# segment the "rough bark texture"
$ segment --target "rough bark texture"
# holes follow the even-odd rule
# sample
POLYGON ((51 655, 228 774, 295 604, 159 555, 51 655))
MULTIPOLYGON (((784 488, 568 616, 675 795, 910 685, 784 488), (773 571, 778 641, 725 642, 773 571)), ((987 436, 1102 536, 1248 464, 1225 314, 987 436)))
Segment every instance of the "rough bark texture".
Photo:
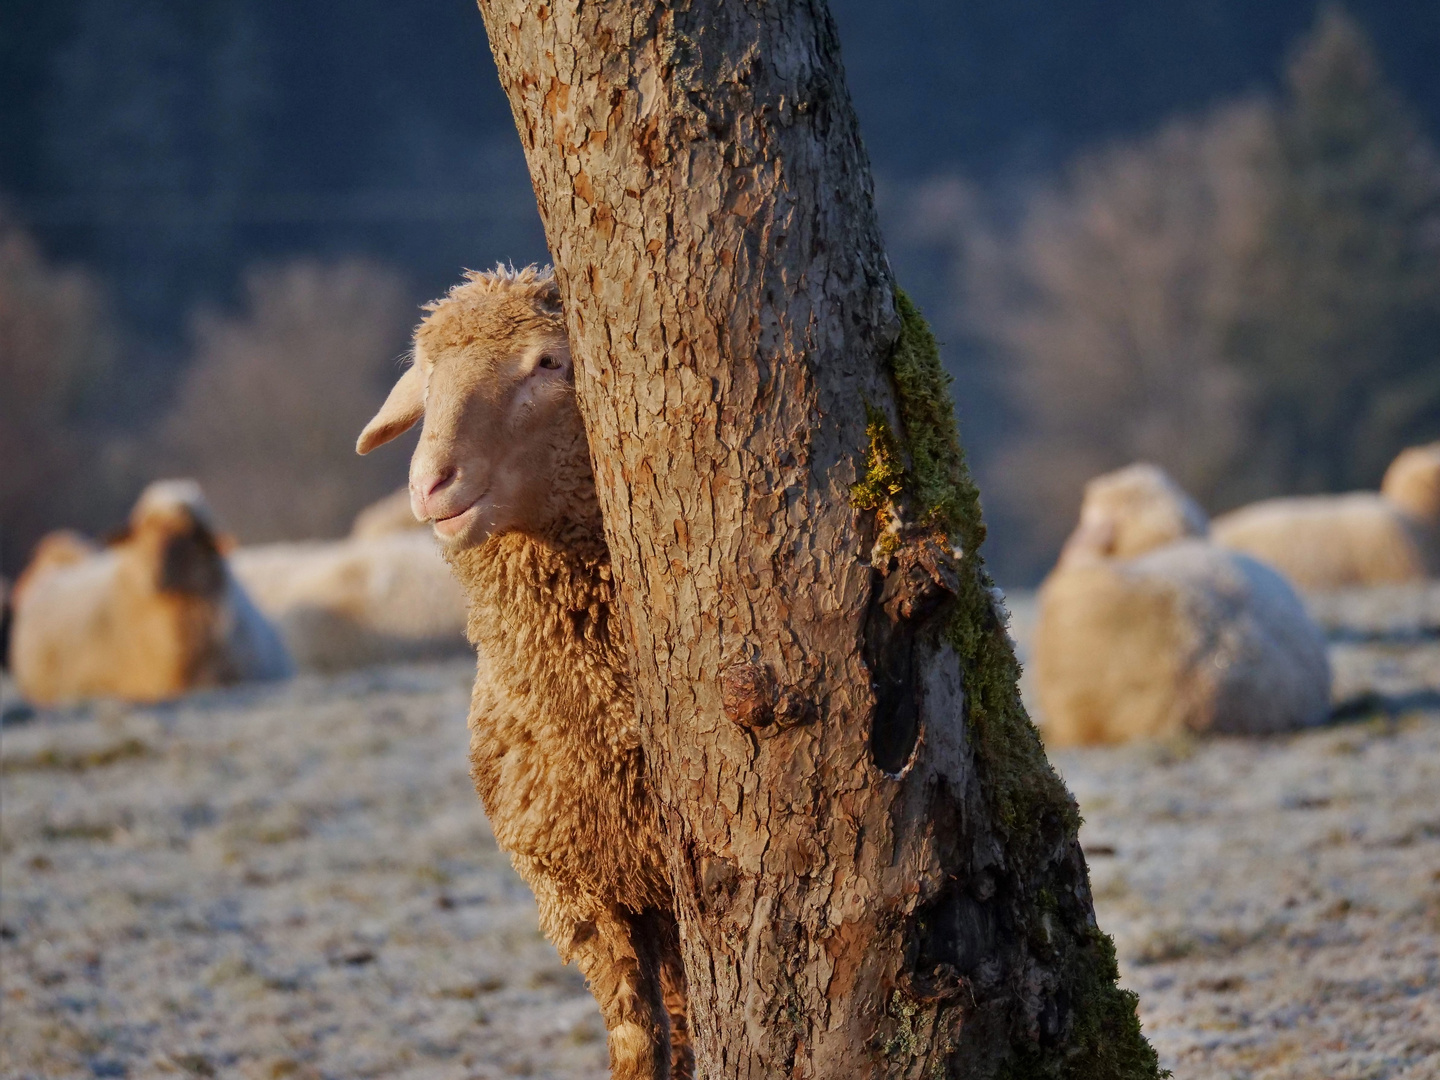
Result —
POLYGON ((670 838, 699 1072, 703 1077, 1154 1076, 1158 1067, 1136 1024, 1133 998, 1116 989, 1113 951, 1094 923, 1074 804, 1050 768, 1014 691, 1018 669, 977 551, 983 533, 975 493, 961 460, 946 382, 925 323, 893 285, 876 224, 867 162, 844 84, 835 29, 823 1, 757 4, 480 0, 501 78, 515 113, 565 300, 578 383, 633 662, 651 780, 670 838))

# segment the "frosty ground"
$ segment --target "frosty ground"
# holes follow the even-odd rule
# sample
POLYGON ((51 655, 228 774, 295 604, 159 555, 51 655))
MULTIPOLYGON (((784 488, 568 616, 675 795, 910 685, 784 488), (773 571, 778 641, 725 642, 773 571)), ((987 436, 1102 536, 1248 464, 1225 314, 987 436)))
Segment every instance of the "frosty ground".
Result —
MULTIPOLYGON (((7 1077, 170 1076, 459 1078, 513 1076, 603 1078, 603 1024, 581 981, 537 933, 533 903, 493 841, 466 777, 464 722, 472 664, 459 660, 211 693, 153 709, 108 705, 36 715, 10 704, 0 746, 0 1073, 7 1077)), ((1125 984, 1140 992, 1142 1019, 1164 1062, 1181 1078, 1416 1080, 1440 1076, 1440 641, 1430 628, 1333 627, 1337 686, 1348 718, 1317 731, 1273 740, 1197 740, 1058 753, 1053 758, 1080 801, 1100 923, 1117 938, 1125 984)))

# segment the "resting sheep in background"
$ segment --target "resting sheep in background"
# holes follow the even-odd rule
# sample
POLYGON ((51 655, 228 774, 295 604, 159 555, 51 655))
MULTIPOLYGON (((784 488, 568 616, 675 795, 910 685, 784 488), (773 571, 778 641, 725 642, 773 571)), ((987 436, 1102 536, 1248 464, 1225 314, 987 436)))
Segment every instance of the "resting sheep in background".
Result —
POLYGON ((1355 492, 1341 495, 1281 498, 1259 502, 1219 517, 1213 523, 1212 534, 1217 544, 1253 555, 1281 571, 1299 588, 1318 591, 1354 586, 1418 581, 1440 575, 1440 446, 1439 442, 1404 450, 1387 469, 1379 492, 1355 492))
POLYGON ((197 483, 182 480, 156 482, 147 488, 132 511, 127 531, 104 549, 73 532, 53 533, 43 539, 15 586, 9 664, 21 693, 34 704, 58 705, 100 696, 152 703, 196 688, 287 676, 293 669, 279 637, 229 572, 209 512, 197 483))
POLYGON ((575 960, 600 1004, 607 1029, 612 1075, 623 1080, 687 1077, 692 1071, 678 933, 655 807, 649 795, 627 660, 612 609, 614 589, 584 430, 574 393, 572 366, 558 289, 550 271, 531 269, 473 274, 430 307, 415 336, 415 360, 360 437, 357 448, 363 454, 424 420, 410 470, 411 501, 417 517, 428 519, 470 601, 468 632, 480 655, 470 714, 472 775, 497 838, 536 895, 542 928, 566 961, 575 960))
POLYGON ((466 597, 438 551, 432 533, 413 516, 406 488, 360 511, 348 539, 275 543, 238 549, 229 557, 235 573, 262 611, 277 624, 293 659, 302 670, 329 672, 385 663, 430 659, 466 653, 466 597))
POLYGON ((351 539, 368 539, 395 534, 422 531, 428 536, 429 530, 426 523, 416 519, 411 508, 408 487, 403 487, 367 506, 356 515, 349 535, 351 539))
POLYGON ((5 577, 0 576, 0 668, 8 669, 9 642, 12 611, 11 603, 12 591, 10 583, 5 577))
POLYGON ((1285 580, 1276 571, 1245 555, 1220 549, 1203 540, 1204 515, 1160 470, 1144 465, 1095 479, 1087 486, 1080 522, 1040 591, 1033 663, 1046 743, 1054 746, 1118 741, 1191 732, 1267 734, 1319 723, 1329 715, 1330 674, 1324 639, 1285 580))

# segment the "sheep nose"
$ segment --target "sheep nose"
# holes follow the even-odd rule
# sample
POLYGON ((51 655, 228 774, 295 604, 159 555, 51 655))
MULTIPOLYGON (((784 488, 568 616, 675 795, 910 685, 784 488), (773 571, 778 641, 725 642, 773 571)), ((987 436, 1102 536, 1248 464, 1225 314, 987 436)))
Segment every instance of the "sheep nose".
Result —
POLYGON ((412 487, 422 500, 427 500, 453 481, 457 470, 452 466, 448 466, 428 476, 422 476, 416 481, 412 483, 412 487))
POLYGON ((419 520, 427 520, 433 517, 431 501, 436 498, 455 481, 458 470, 453 466, 445 466, 433 472, 412 475, 410 485, 412 513, 419 520))

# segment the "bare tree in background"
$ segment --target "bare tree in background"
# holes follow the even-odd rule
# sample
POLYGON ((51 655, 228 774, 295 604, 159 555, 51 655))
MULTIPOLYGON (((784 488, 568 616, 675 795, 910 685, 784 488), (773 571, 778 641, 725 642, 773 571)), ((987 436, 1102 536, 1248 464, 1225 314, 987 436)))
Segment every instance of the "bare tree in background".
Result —
POLYGON ((166 469, 199 478, 224 525, 245 542, 343 535, 359 508, 405 482, 405 452, 390 454, 391 468, 376 470, 353 453, 354 432, 370 417, 374 399, 392 383, 416 313, 404 283, 394 272, 360 260, 329 265, 308 261, 251 272, 246 283, 247 308, 239 315, 206 314, 195 319, 195 356, 164 426, 161 457, 166 469))
POLYGON ((1226 354, 1227 336, 1240 300, 1246 263, 1258 242, 1268 195, 1266 157, 1274 152, 1274 121, 1268 106, 1254 101, 1221 110, 1200 122, 1175 122, 1145 142, 1113 147, 1079 160, 1063 184, 1035 196, 1014 238, 972 229, 968 270, 969 314, 1003 362, 1007 394, 1024 421, 988 470, 998 512, 1021 523, 1032 550, 1006 553, 1013 562, 1048 558, 1072 522, 1084 481, 1101 472, 1137 460, 1157 461, 1206 504, 1224 504, 1264 489, 1261 463, 1242 460, 1255 443, 1248 380, 1226 354))
POLYGON ((32 545, 43 532, 60 525, 103 526, 117 508, 114 488, 98 438, 86 415, 110 371, 117 346, 105 293, 84 271, 49 266, 28 235, 0 210, 0 464, 0 571, 13 576, 22 566, 32 545))
POLYGON ((1275 155, 1267 179, 1271 192, 1260 241, 1251 250, 1240 307, 1227 343, 1231 352, 1257 387, 1264 425, 1259 449, 1280 467, 1285 490, 1318 491, 1375 486, 1392 457, 1404 446, 1440 438, 1440 155, 1411 110, 1386 81, 1365 32, 1336 4, 1324 8, 1314 29, 1300 42, 1285 76, 1287 92, 1277 110, 1275 155))
POLYGON ((1173 123, 1152 137, 1084 156, 1060 183, 1031 198, 1016 231, 997 230, 972 210, 961 226, 968 318, 1004 370, 1004 386, 1018 422, 983 472, 1005 532, 1023 540, 1002 553, 1007 579, 1028 577, 1048 564, 1070 524, 1086 478, 1139 458, 1158 462, 1215 512, 1272 493, 1374 486, 1388 461, 1404 446, 1440 436, 1440 160, 1405 106, 1384 82, 1363 31, 1340 9, 1331 5, 1297 49, 1281 100, 1226 105, 1195 121, 1173 123))
POLYGON ((712 1080, 789 1077, 1157 1077, 1156 1056, 1140 1034, 1133 996, 1118 989, 1113 947, 1096 926, 1074 803, 1050 767, 1016 694, 1017 665, 978 552, 983 530, 933 336, 892 280, 875 221, 870 172, 842 72, 836 30, 823 0, 766 4, 480 0, 492 48, 519 127, 561 287, 633 675, 649 781, 666 825, 700 1075, 712 1080))

